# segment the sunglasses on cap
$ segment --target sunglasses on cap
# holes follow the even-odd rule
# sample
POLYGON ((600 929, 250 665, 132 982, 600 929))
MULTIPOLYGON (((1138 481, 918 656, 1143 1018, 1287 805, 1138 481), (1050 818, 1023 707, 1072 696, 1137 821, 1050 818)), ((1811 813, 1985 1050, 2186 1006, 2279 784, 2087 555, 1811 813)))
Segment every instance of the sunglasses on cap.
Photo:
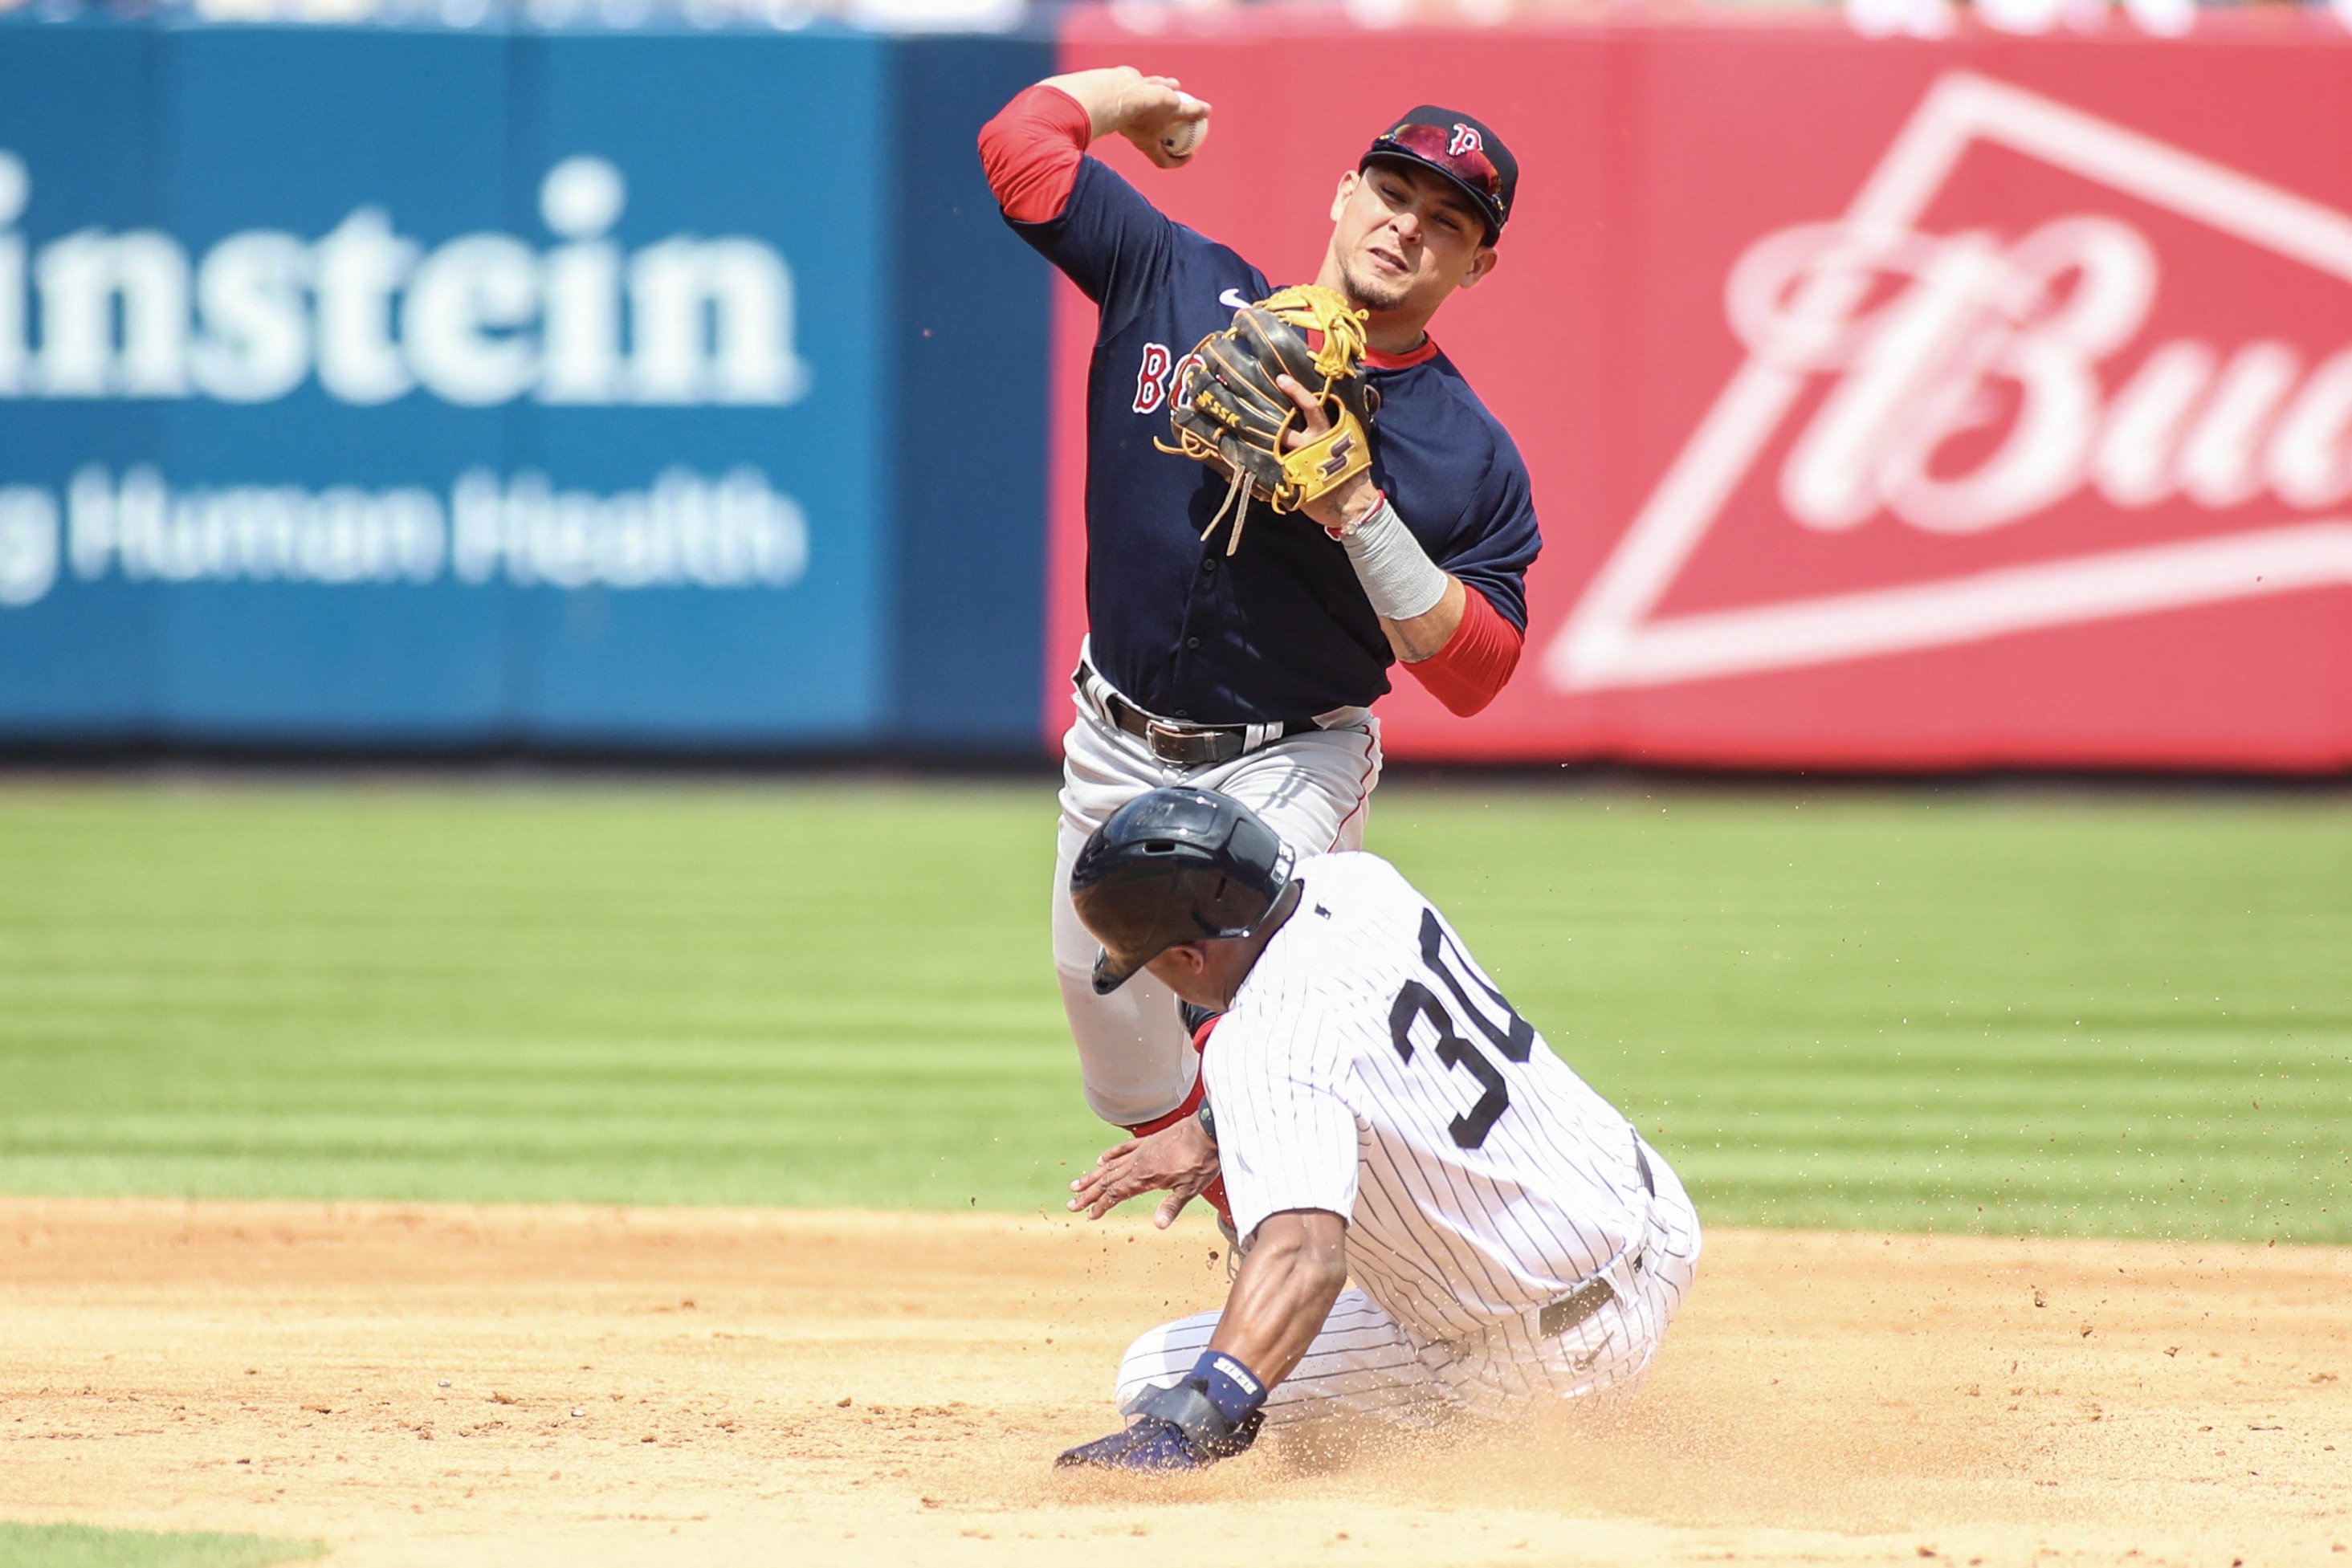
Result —
POLYGON ((1391 148, 1442 169, 1499 207, 1502 200, 1502 179, 1475 131, 1466 127, 1447 128, 1410 122, 1397 127, 1376 140, 1373 152, 1391 148))

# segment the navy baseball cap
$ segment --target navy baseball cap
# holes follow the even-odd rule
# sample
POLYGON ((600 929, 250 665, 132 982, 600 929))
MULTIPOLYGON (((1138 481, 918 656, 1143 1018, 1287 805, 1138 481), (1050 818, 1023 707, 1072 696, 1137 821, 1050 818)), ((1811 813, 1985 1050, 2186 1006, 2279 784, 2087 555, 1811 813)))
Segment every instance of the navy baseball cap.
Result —
POLYGON ((1497 136, 1483 122, 1468 115, 1433 105, 1417 106, 1377 137, 1360 162, 1360 171, 1377 158, 1395 159, 1422 166, 1446 177, 1465 192, 1486 220, 1489 245, 1498 237, 1513 205, 1518 172, 1516 160, 1497 136))

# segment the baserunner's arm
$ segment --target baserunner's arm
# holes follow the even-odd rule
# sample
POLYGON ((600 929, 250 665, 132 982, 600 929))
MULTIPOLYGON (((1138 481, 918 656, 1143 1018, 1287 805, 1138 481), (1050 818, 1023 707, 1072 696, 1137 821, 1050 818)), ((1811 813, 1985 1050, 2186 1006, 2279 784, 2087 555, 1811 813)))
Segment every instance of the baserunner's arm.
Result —
POLYGON ((1258 1434, 1268 1393, 1295 1369, 1325 1323, 1346 1281, 1345 1222, 1337 1213, 1319 1209, 1289 1209, 1270 1215, 1259 1224, 1212 1340, 1189 1374, 1173 1386, 1149 1386, 1124 1407, 1141 1418, 1118 1433, 1063 1453, 1056 1464, 1155 1473, 1192 1470, 1247 1449, 1258 1434))
POLYGON ((1339 1215, 1322 1210, 1289 1210, 1269 1216, 1260 1226, 1242 1264, 1209 1349, 1233 1357, 1259 1376, 1269 1389, 1289 1375, 1322 1328, 1347 1279, 1346 1223, 1339 1215))

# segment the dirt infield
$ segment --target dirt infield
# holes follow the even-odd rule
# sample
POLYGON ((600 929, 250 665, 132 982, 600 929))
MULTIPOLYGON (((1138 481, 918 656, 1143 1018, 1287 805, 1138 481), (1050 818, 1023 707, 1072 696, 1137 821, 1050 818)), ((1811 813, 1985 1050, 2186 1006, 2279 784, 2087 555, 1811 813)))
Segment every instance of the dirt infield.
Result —
POLYGON ((2352 1530, 2352 1251, 1727 1232, 1711 1234, 1698 1287, 1636 1412, 1609 1430, 1541 1429, 1313 1464, 1266 1447, 1205 1477, 1161 1488, 1070 1484, 1046 1469, 1057 1448, 1111 1428, 1108 1372, 1134 1332, 1223 1296, 1213 1231, 986 1217, 0 1200, 0 1518, 325 1537, 336 1568, 619 1568, 853 1562, 1044 1564, 1673 1563, 2351 1563, 2352 1530))

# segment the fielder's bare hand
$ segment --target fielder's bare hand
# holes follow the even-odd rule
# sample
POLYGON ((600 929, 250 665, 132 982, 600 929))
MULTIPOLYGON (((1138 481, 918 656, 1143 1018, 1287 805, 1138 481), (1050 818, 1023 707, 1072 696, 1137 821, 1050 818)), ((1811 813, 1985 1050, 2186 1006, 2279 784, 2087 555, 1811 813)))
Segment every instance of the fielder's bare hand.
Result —
POLYGON ((1127 1199, 1151 1191, 1166 1191, 1154 1217, 1157 1228, 1168 1228, 1191 1199, 1201 1195, 1220 1174, 1217 1150, 1196 1118, 1187 1116, 1173 1125, 1139 1139, 1129 1139, 1105 1151, 1095 1168, 1071 1184, 1075 1196, 1066 1206, 1071 1212, 1085 1210, 1091 1220, 1098 1218, 1127 1199))

